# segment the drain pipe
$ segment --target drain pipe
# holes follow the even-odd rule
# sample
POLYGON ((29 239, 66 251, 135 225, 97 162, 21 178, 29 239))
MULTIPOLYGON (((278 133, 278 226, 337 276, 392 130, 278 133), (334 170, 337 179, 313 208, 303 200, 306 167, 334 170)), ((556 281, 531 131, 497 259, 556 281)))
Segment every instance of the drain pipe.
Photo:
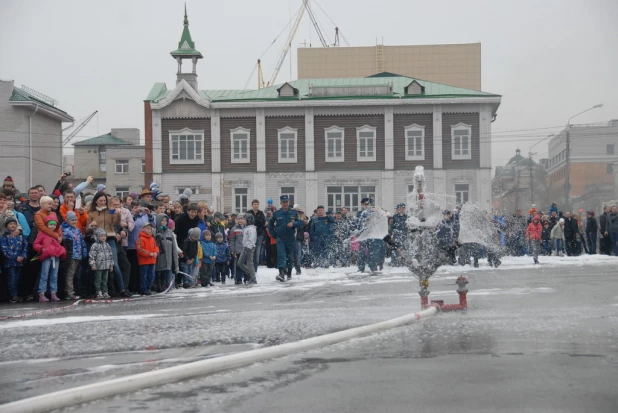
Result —
POLYGON ((39 108, 39 107, 38 103, 37 105, 36 103, 34 111, 32 113, 29 117, 29 187, 30 189, 33 185, 33 180, 32 178, 33 168, 32 164, 33 160, 33 156, 32 133, 32 126, 31 121, 32 117, 36 114, 39 108))
MULTIPOLYGON (((462 311, 467 309, 467 295, 468 289, 466 285, 468 284, 468 281, 463 275, 457 278, 456 283, 458 286, 457 292, 459 295, 459 304, 444 304, 444 300, 432 300, 430 305, 437 305, 440 310, 445 312, 452 311, 462 311)), ((423 306, 423 296, 421 295, 421 304, 422 308, 427 308, 423 306)), ((425 299, 426 302, 426 296, 425 299)), ((427 304, 424 305, 427 306, 427 304)))

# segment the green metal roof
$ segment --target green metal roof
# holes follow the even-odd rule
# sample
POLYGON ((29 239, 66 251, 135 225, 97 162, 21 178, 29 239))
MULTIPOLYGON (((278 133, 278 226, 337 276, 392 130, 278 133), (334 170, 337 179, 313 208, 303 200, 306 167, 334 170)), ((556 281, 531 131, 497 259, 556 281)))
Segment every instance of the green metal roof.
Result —
POLYGON ((35 102, 62 113, 69 117, 68 113, 52 105, 29 94, 20 88, 14 87, 12 94, 9 99, 9 101, 26 101, 35 102))
POLYGON ((91 146, 124 145, 131 145, 131 143, 121 139, 114 136, 110 133, 78 142, 74 143, 73 142, 73 146, 91 146))
MULTIPOLYGON (((353 100, 366 99, 408 99, 464 97, 500 97, 500 95, 441 84, 404 76, 400 76, 389 73, 384 73, 365 78, 304 79, 287 82, 290 86, 298 90, 298 95, 293 97, 279 97, 278 89, 286 82, 261 89, 245 90, 226 89, 222 90, 200 90, 199 95, 214 102, 238 101, 285 100, 336 100, 349 99, 353 100), (383 86, 392 84, 392 93, 384 95, 315 97, 309 94, 310 87, 342 87, 369 86, 383 86), (425 88, 424 93, 419 95, 409 95, 405 94, 405 89, 414 79, 425 88)), ((152 89, 147 100, 157 102, 164 98, 169 92, 161 87, 161 83, 156 83, 152 89)))
POLYGON ((189 29, 189 25, 186 8, 186 3, 185 5, 184 26, 180 41, 179 40, 178 49, 171 52, 170 54, 175 57, 178 56, 189 56, 194 57, 201 58, 203 57, 201 53, 195 49, 195 44, 192 40, 191 35, 189 29))

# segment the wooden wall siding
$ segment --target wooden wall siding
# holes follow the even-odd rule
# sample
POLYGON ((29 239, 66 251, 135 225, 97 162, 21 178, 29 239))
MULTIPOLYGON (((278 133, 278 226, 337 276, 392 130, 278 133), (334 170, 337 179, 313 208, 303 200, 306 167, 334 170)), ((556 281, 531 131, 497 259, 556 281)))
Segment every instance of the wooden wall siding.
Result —
POLYGON ((296 116, 294 117, 267 117, 265 126, 266 146, 266 169, 268 172, 281 171, 305 171, 305 121, 304 116, 296 116), (289 127, 297 130, 297 163, 278 163, 278 129, 289 127))
POLYGON ((220 118, 220 125, 221 159, 221 172, 254 172, 257 170, 256 131, 256 117, 245 117, 243 118, 220 118), (231 137, 230 130, 238 127, 242 127, 250 130, 250 163, 231 163, 231 137))
POLYGON ((211 172, 211 123, 210 118, 203 118, 201 119, 162 119, 162 167, 163 173, 174 172, 211 172), (170 164, 170 157, 169 134, 169 130, 181 130, 184 128, 189 128, 193 130, 204 130, 204 164, 170 164))
POLYGON ((384 115, 366 115, 362 116, 314 116, 315 169, 317 171, 356 170, 379 170, 384 169, 384 158, 385 154, 384 145, 385 140, 384 129, 384 115), (376 162, 357 162, 357 149, 356 128, 368 125, 376 128, 376 162), (325 129, 335 125, 344 129, 344 156, 345 162, 325 162, 325 129))
POLYGON ((394 170, 413 170, 418 165, 424 166, 425 169, 433 168, 433 157, 434 153, 433 146, 433 114, 394 114, 394 170), (406 160, 405 132, 404 127, 414 124, 425 126, 425 136, 424 140, 425 152, 425 159, 421 161, 419 160, 406 160))
POLYGON ((442 113, 442 133, 443 137, 442 141, 443 149, 443 169, 480 168, 480 147, 479 130, 480 124, 479 117, 479 113, 442 113), (471 137, 471 159, 467 160, 453 160, 452 158, 451 127, 461 122, 472 126, 471 137))
POLYGON ((177 99, 168 106, 161 110, 161 116, 163 119, 176 118, 206 118, 209 114, 209 109, 200 105, 189 99, 177 99))

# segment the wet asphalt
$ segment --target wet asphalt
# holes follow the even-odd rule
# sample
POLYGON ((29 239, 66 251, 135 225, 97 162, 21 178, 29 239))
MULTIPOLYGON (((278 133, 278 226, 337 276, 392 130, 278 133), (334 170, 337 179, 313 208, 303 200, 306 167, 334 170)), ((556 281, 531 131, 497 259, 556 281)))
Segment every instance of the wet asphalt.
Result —
MULTIPOLYGON (((424 322, 322 348, 221 373, 170 384, 73 407, 65 411, 94 412, 152 411, 196 412, 216 410, 222 412, 408 412, 412 411, 495 412, 618 412, 618 266, 579 264, 561 267, 543 266, 531 269, 469 270, 469 310, 461 313, 444 313, 424 322)), ((206 293, 204 289, 178 292, 165 296, 110 305, 84 305, 70 311, 37 317, 42 325, 0 325, 0 403, 58 390, 231 353, 282 343, 381 321, 419 310, 417 281, 404 273, 368 278, 352 276, 330 281, 315 281, 308 275, 285 286, 273 284, 249 291, 230 286, 206 293), (85 322, 65 322, 82 317, 99 317, 85 322)), ((430 298, 456 303, 455 271, 432 277, 430 298)), ((23 311, 36 306, 24 304, 20 307, 0 307, 0 314, 23 311)))

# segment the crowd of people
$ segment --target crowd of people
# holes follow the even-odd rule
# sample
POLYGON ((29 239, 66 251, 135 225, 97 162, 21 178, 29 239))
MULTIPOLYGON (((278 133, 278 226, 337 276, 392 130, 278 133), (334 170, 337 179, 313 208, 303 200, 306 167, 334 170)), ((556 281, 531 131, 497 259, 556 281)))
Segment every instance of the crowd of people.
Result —
MULTIPOLYGON (((5 178, 0 196, 0 227, 5 230, 0 238, 2 279, 0 286, 0 301, 20 302, 24 300, 53 301, 86 298, 132 297, 136 294, 148 295, 174 288, 207 288, 228 283, 250 286, 257 283, 256 274, 260 265, 278 269, 277 281, 284 282, 301 273, 303 268, 356 266, 361 273, 367 269, 373 275, 379 274, 389 256, 391 266, 407 266, 406 240, 410 233, 405 204, 398 204, 394 215, 387 214, 389 237, 366 237, 375 209, 370 198, 362 199, 360 211, 351 214, 345 207, 333 212, 320 205, 309 215, 298 205, 291 205, 287 195, 281 195, 279 208, 270 197, 262 211, 259 200, 253 200, 251 208, 243 213, 226 214, 213 211, 206 202, 191 203, 192 192, 189 188, 175 200, 162 193, 157 184, 121 198, 106 193, 105 185, 97 185, 95 193, 84 193, 92 184, 92 177, 74 187, 64 174, 50 193, 41 185, 34 186, 25 193, 18 191, 10 177, 5 178)), ((571 256, 586 252, 618 255, 618 214, 615 207, 606 208, 597 222, 594 212, 589 212, 584 219, 568 212, 562 213, 554 203, 547 214, 536 210, 534 204, 526 216, 518 211, 509 219, 497 211, 491 215, 494 245, 458 244, 459 211, 444 211, 443 220, 433 230, 440 246, 447 254, 450 264, 478 263, 479 258, 486 256, 490 264, 498 266, 502 255, 532 255, 536 263, 539 255, 564 254, 571 256)))

